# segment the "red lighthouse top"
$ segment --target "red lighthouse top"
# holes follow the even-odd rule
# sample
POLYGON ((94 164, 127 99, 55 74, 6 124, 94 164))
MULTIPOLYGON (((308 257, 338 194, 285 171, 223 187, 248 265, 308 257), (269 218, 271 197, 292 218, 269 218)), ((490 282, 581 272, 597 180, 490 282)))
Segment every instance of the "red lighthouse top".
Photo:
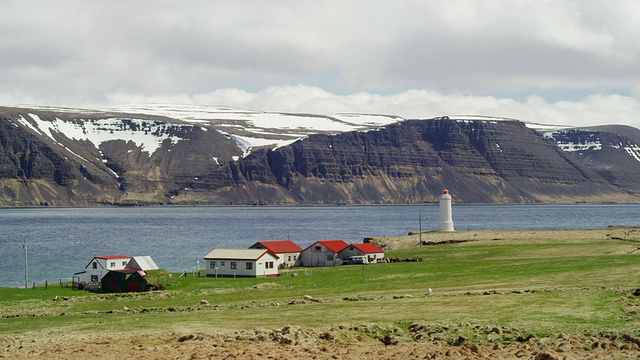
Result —
POLYGON ((448 190, 446 188, 443 190, 443 194, 448 194, 448 190))

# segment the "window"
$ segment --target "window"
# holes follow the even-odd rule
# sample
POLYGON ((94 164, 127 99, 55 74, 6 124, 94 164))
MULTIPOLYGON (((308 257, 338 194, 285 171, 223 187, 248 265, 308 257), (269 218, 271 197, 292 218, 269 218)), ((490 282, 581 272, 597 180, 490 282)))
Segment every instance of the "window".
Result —
POLYGON ((115 262, 110 262, 110 267, 115 267, 115 262))
POLYGON ((291 257, 290 254, 288 257, 288 261, 291 261, 291 257))
POLYGON ((237 262, 230 262, 230 269, 237 269, 237 262))
POLYGON ((327 255, 327 261, 332 261, 333 259, 333 255, 329 254, 331 255, 327 255))
POLYGON ((272 261, 270 262, 265 262, 265 268, 268 269, 272 269, 274 267, 274 263, 272 261))
POLYGON ((122 266, 126 266, 127 265, 127 261, 122 261, 122 266))
POLYGON ((246 262, 246 270, 253 270, 253 263, 251 262, 246 262))
POLYGON ((211 269, 215 269, 217 267, 216 262, 217 261, 211 261, 210 263, 210 267, 211 269))
POLYGON ((295 261, 297 258, 298 257, 294 255, 293 260, 295 261))
POLYGON ((225 261, 221 261, 221 265, 222 267, 226 266, 225 261))
POLYGON ((98 280, 98 275, 91 275, 91 282, 97 282, 98 280))
POLYGON ((93 262, 92 267, 93 269, 97 269, 97 262, 93 262))
POLYGON ((321 246, 315 246, 315 251, 321 251, 322 250, 321 246))
POLYGON ((350 246, 350 251, 353 251, 354 249, 354 247, 352 246, 350 246))

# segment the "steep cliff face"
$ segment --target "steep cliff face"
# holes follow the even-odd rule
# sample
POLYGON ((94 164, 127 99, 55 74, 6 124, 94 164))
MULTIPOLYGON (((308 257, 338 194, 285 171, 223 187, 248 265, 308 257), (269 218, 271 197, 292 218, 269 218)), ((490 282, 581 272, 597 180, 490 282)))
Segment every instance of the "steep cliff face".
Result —
POLYGON ((91 205, 102 204, 141 205, 165 203, 201 174, 220 167, 219 162, 231 161, 231 157, 241 155, 242 151, 228 138, 214 130, 155 117, 143 116, 132 117, 120 114, 80 114, 4 108, 0 115, 0 205, 8 206, 51 205, 91 205))
POLYGON ((636 195, 640 195, 640 145, 640 130, 626 126, 602 126, 590 128, 565 130, 546 133, 543 135, 553 140, 569 159, 596 174, 600 178, 610 183, 621 191, 636 195))
MULTIPOLYGON (((521 202, 595 200, 609 196, 632 199, 588 168, 572 160, 553 143, 516 121, 456 121, 445 119, 407 121, 376 131, 347 133, 335 135, 314 135, 286 147, 253 153, 238 163, 239 173, 235 183, 248 189, 250 184, 255 188, 265 187, 283 190, 289 196, 281 196, 282 202, 301 203, 410 203, 433 202, 444 186, 450 188, 458 202, 521 202)), ((260 191, 253 190, 252 200, 261 203, 269 203, 269 198, 260 198, 260 191)))
POLYGON ((6 117, 0 115, 0 205, 9 206, 48 205, 88 205, 112 202, 118 195, 113 176, 109 175, 109 169, 97 163, 75 161, 71 150, 45 142, 38 136, 18 126, 6 117))
POLYGON ((640 174, 640 130, 617 127, 566 130, 538 133, 519 121, 469 120, 443 118, 404 121, 365 131, 353 131, 334 134, 312 134, 285 146, 256 148, 242 147, 242 137, 249 133, 245 127, 237 134, 230 134, 233 123, 220 132, 213 123, 192 123, 151 115, 96 112, 61 112, 27 109, 0 108, 0 205, 86 205, 109 204, 131 205, 172 204, 389 204, 435 202, 444 187, 448 187, 457 203, 605 202, 627 202, 640 200, 640 186, 636 180, 640 174))

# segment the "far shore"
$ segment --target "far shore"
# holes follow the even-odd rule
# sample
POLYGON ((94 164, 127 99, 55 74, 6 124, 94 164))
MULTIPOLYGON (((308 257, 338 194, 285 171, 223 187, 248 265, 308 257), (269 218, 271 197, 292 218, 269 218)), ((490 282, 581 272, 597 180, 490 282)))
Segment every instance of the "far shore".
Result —
POLYGON ((386 250, 410 249, 421 246, 427 246, 443 244, 452 244, 470 241, 495 241, 499 240, 506 241, 512 240, 535 239, 605 239, 625 241, 640 242, 640 227, 612 226, 606 228, 592 229, 566 229, 544 230, 476 230, 445 232, 433 231, 411 231, 405 236, 378 236, 365 239, 374 243, 386 250))

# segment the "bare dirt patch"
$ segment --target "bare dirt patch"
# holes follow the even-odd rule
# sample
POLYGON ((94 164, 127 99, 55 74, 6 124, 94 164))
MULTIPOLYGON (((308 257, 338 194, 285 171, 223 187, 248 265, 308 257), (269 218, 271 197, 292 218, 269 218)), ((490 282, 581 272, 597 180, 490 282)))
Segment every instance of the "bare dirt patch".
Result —
POLYGON ((259 329, 230 332, 220 332, 129 334, 98 333, 87 335, 56 336, 46 339, 8 338, 0 339, 0 358, 22 359, 41 358, 55 359, 86 358, 119 359, 123 358, 156 359, 253 359, 261 358, 322 359, 402 358, 407 359, 442 358, 471 359, 508 358, 539 359, 589 358, 596 359, 631 359, 640 356, 639 339, 628 335, 598 334, 580 334, 576 335, 556 334, 539 338, 505 327, 474 326, 477 333, 485 334, 488 341, 478 344, 471 338, 458 333, 468 333, 469 328, 450 327, 439 324, 412 323, 405 329, 394 327, 385 328, 375 325, 340 326, 322 330, 289 326, 271 330, 259 329))

